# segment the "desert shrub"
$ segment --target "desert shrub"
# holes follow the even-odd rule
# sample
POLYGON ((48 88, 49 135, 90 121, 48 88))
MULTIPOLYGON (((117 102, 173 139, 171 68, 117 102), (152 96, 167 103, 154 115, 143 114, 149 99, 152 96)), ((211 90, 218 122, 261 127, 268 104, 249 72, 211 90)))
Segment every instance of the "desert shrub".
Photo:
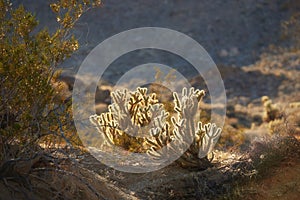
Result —
MULTIPOLYGON (((290 17, 286 20, 282 21, 281 25, 281 29, 279 30, 281 35, 281 39, 277 45, 273 44, 268 47, 265 52, 260 55, 260 60, 253 65, 265 71, 270 72, 276 75, 280 75, 280 69, 290 70, 299 70, 300 54, 300 37, 299 33, 300 29, 300 13, 297 9, 294 11, 292 11, 290 17)), ((297 3, 299 7, 299 3, 297 2, 297 3)))
POLYGON ((300 132, 300 119, 299 108, 293 106, 297 105, 298 102, 296 102, 291 104, 287 107, 285 107, 284 112, 281 119, 276 119, 268 123, 269 132, 271 135, 275 134, 277 135, 284 136, 288 135, 298 137, 298 136, 300 132))
POLYGON ((250 156, 253 162, 253 164, 257 170, 260 175, 267 175, 268 172, 272 167, 277 165, 288 157, 293 157, 298 158, 299 156, 299 146, 300 144, 298 140, 293 137, 289 136, 285 136, 281 137, 275 135, 268 139, 266 138, 262 138, 257 140, 252 143, 252 149, 250 152, 250 156))
POLYGON ((269 133, 272 135, 276 134, 279 135, 288 134, 284 132, 287 131, 287 128, 284 120, 282 119, 276 119, 274 120, 269 122, 268 126, 269 130, 269 133))
MULTIPOLYGON (((206 93, 202 90, 195 90, 192 87, 188 92, 187 87, 183 89, 181 97, 175 92, 173 94, 174 99, 173 112, 169 112, 164 108, 166 104, 168 107, 173 104, 165 103, 159 102, 155 93, 147 94, 147 88, 137 88, 135 92, 122 91, 118 90, 112 93, 112 98, 113 102, 109 107, 109 112, 91 116, 90 119, 101 135, 105 136, 107 145, 115 145, 134 152, 147 152, 150 156, 158 158, 162 156, 158 151, 172 142, 176 141, 178 145, 182 142, 192 143, 188 150, 176 161, 183 166, 203 168, 208 166, 208 161, 206 156, 212 149, 221 132, 221 128, 217 128, 215 124, 208 123, 204 125, 199 121, 195 120, 196 113, 198 112, 198 104, 206 93), (193 138, 193 141, 184 140, 185 137, 193 138)), ((174 146, 168 145, 170 152, 177 152, 180 145, 174 146)))
MULTIPOLYGON (((287 111, 289 111, 286 118, 288 128, 289 132, 293 135, 298 135, 299 138, 300 132, 300 114, 299 109, 300 111, 299 102, 297 102, 298 106, 298 107, 293 107, 293 105, 294 104, 290 105, 290 109, 287 111)), ((295 103, 294 105, 295 106, 295 103)))
POLYGON ((40 31, 34 31, 38 24, 34 15, 26 11, 22 5, 14 9, 11 3, 6 0, 0 0, 0 103, 0 178, 6 179, 8 177, 20 177, 21 175, 28 174, 32 167, 42 158, 41 153, 43 150, 40 146, 41 143, 50 145, 54 148, 54 145, 79 143, 72 125, 70 105, 70 101, 60 95, 61 86, 55 85, 59 73, 57 69, 58 65, 62 62, 78 49, 78 43, 71 31, 81 14, 90 8, 99 5, 101 1, 76 1, 62 0, 50 5, 52 9, 57 15, 57 20, 60 26, 55 30, 48 31, 46 27, 40 31), (23 165, 19 163, 28 163, 23 168, 17 167, 23 165))
POLYGON ((299 35, 300 29, 300 12, 294 12, 288 20, 282 22, 282 38, 290 42, 291 44, 290 46, 293 48, 299 49, 300 47, 300 39, 299 35))

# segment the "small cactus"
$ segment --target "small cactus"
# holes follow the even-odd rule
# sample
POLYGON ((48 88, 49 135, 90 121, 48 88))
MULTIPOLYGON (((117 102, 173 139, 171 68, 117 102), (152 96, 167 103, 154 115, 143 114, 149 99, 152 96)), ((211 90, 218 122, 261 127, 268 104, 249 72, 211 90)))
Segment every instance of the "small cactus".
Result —
POLYGON ((261 99, 261 101, 263 105, 264 109, 263 118, 264 121, 269 122, 282 117, 282 115, 279 109, 276 105, 277 104, 273 104, 271 98, 270 100, 268 96, 263 96, 261 99))

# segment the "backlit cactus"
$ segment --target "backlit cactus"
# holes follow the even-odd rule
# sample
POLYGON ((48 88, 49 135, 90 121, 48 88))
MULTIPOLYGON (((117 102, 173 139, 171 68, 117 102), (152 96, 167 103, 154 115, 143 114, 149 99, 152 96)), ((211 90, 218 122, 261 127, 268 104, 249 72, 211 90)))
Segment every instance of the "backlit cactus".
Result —
POLYGON ((177 162, 184 166, 193 167, 203 167, 208 164, 207 153, 211 152, 222 130, 214 124, 209 123, 204 125, 199 121, 195 120, 196 113, 199 112, 198 106, 205 94, 203 90, 183 88, 181 96, 175 92, 173 93, 174 101, 174 113, 169 113, 164 109, 165 105, 159 102, 155 93, 147 94, 147 88, 138 88, 133 92, 124 91, 117 90, 111 94, 113 102, 109 107, 109 112, 90 116, 90 120, 96 127, 99 133, 104 135, 108 145, 117 145, 127 150, 146 153, 154 158, 158 159, 166 152, 157 150, 164 149, 175 153, 178 149, 183 147, 180 144, 184 143, 190 147, 180 157, 177 162))

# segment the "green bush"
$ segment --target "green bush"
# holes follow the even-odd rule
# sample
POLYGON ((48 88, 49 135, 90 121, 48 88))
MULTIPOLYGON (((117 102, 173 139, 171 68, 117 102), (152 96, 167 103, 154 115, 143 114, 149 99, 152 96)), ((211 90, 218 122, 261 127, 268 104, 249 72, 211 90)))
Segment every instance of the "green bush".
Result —
POLYGON ((57 14, 57 20, 60 25, 59 28, 51 33, 45 28, 38 32, 33 32, 39 23, 33 14, 26 11, 22 5, 13 10, 12 4, 6 0, 0 0, 0 92, 0 176, 5 176, 5 163, 9 162, 13 159, 30 158, 35 155, 39 144, 47 142, 50 144, 60 144, 66 142, 70 142, 74 137, 74 130, 71 119, 70 102, 60 98, 60 88, 53 86, 59 74, 57 67, 61 63, 75 51, 78 49, 78 43, 74 36, 70 32, 81 15, 90 8, 100 5, 100 0, 87 1, 61 0, 51 4, 51 9, 57 14), (17 150, 11 151, 12 147, 17 150))

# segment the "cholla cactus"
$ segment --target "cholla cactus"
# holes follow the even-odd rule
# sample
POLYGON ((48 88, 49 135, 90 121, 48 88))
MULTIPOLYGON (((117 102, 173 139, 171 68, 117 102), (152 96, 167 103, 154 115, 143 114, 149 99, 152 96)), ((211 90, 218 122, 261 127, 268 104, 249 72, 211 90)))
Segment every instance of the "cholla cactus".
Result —
POLYGON ((160 158, 166 151, 160 151, 163 147, 168 146, 168 150, 172 152, 177 152, 183 142, 189 145, 187 151, 176 161, 184 166, 201 167, 207 162, 206 156, 212 149, 222 130, 215 125, 208 123, 203 126, 201 122, 195 121, 195 116, 198 111, 198 106, 205 93, 204 91, 192 88, 188 91, 185 87, 180 98, 176 92, 173 93, 174 101, 174 113, 170 113, 165 110, 163 104, 159 103, 154 93, 147 95, 147 88, 138 88, 135 92, 129 93, 127 90, 112 92, 112 96, 113 104, 109 106, 109 112, 98 115, 94 115, 90 117, 91 122, 97 127, 98 131, 106 137, 107 141, 110 145, 118 145, 128 149, 134 149, 135 152, 137 148, 129 148, 133 146, 143 145, 138 151, 146 152, 154 158, 160 158), (172 145, 168 144, 175 143, 172 145))
POLYGON ((264 107, 263 120, 267 122, 274 121, 272 120, 278 119, 282 117, 282 114, 279 109, 276 105, 277 104, 273 104, 271 98, 270 100, 268 96, 263 96, 261 99, 261 101, 264 107))
MULTIPOLYGON (((203 167, 203 165, 207 165, 207 161, 206 156, 212 149, 221 132, 221 128, 216 128, 216 125, 208 123, 203 126, 201 122, 195 122, 195 116, 198 110, 198 105, 201 100, 206 93, 202 90, 194 90, 194 88, 190 88, 189 93, 186 87, 182 90, 182 95, 181 100, 176 92, 173 93, 175 106, 174 109, 178 116, 172 116, 171 120, 173 127, 173 134, 167 134, 164 136, 159 135, 155 140, 156 141, 152 143, 154 147, 156 142, 156 148, 152 148, 147 152, 155 156, 161 156, 152 151, 159 149, 157 147, 158 145, 161 149, 166 143, 166 139, 169 135, 169 140, 176 139, 184 142, 183 138, 187 139, 187 143, 191 144, 187 151, 177 160, 180 164, 184 166, 195 167, 203 167), (193 141, 189 141, 190 138, 193 141)), ((178 148, 177 146, 172 148, 178 148)))
POLYGON ((118 145, 128 150, 137 151, 144 151, 146 147, 144 136, 147 136, 150 131, 152 133, 162 129, 165 125, 165 119, 168 114, 164 110, 162 104, 159 104, 155 94, 147 95, 147 88, 137 88, 137 91, 129 93, 127 90, 112 92, 111 96, 114 103, 108 106, 109 112, 98 115, 92 115, 89 120, 95 125, 100 133, 106 137, 106 142, 110 145, 118 145))

